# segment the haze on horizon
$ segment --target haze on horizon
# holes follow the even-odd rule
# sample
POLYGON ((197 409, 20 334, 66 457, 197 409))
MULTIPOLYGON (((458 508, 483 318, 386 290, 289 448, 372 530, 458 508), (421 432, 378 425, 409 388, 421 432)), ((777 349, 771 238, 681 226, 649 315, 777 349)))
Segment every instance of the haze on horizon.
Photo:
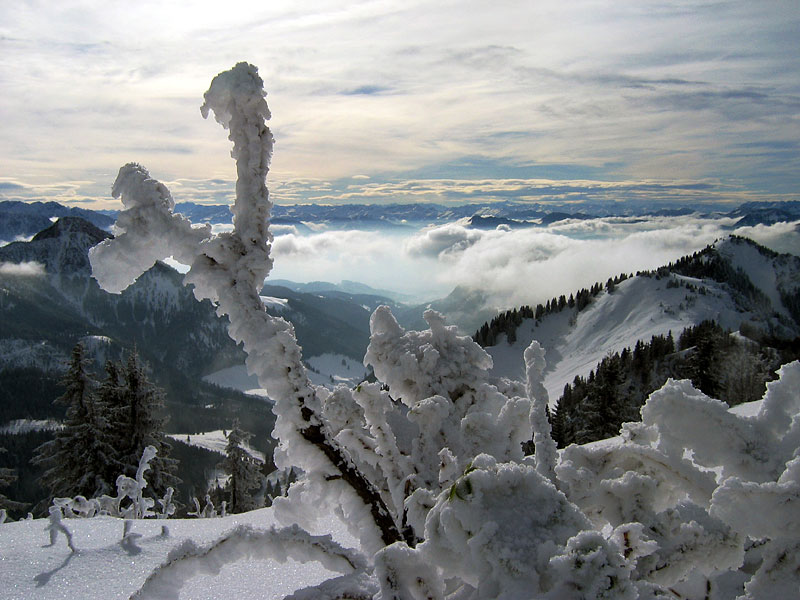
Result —
POLYGON ((564 2, 327 2, 297 3, 201 2, 188 7, 155 3, 67 2, 55 4, 39 1, 0 4, 0 117, 0 199, 51 200, 93 208, 115 207, 108 192, 120 166, 135 160, 170 187, 177 201, 224 203, 232 198, 235 173, 217 126, 200 118, 198 108, 211 77, 242 59, 257 65, 268 89, 276 147, 269 183, 273 200, 279 203, 542 201, 674 202, 686 205, 800 199, 800 55, 797 51, 800 5, 794 0, 769 2, 649 1, 632 3, 564 2))

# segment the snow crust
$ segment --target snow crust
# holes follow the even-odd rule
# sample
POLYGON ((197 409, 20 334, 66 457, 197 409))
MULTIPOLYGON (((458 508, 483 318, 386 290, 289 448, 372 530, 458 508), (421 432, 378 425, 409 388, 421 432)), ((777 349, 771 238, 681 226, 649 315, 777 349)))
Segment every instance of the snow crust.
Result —
MULTIPOLYGON (((188 543, 198 547, 207 546, 235 528, 245 526, 261 532, 277 524, 270 508, 216 519, 137 520, 132 522, 131 531, 139 536, 126 550, 121 544, 125 521, 117 518, 68 519, 63 522, 71 532, 77 553, 70 552, 62 538, 52 547, 48 546, 47 520, 40 519, 0 524, 0 597, 11 599, 128 599, 141 588, 149 576, 165 562, 170 554, 188 543), (163 536, 162 525, 169 533, 163 536)), ((240 600, 260 600, 264 598, 281 598, 297 590, 320 582, 336 574, 316 563, 302 563, 291 559, 284 562, 257 559, 251 560, 222 561, 216 565, 216 572, 206 570, 181 583, 178 598, 189 600, 215 600, 219 598, 236 598, 240 600)), ((353 540, 335 519, 328 521, 329 529, 336 539, 351 545, 353 540)))

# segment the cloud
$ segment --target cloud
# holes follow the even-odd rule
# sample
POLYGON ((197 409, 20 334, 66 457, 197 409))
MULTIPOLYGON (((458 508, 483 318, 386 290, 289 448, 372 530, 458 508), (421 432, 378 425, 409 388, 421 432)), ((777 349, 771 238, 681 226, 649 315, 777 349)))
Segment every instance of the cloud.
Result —
MULTIPOLYGON (((278 1, 220 11, 210 2, 190 6, 144 1, 135 5, 67 3, 61 10, 43 10, 35 3, 0 3, 3 92, 0 111, 5 116, 0 158, 6 173, 27 177, 35 186, 75 178, 91 181, 69 198, 108 202, 108 189, 118 168, 130 160, 140 161, 162 180, 233 177, 224 134, 197 116, 197 106, 212 76, 244 57, 260 66, 268 90, 277 144, 272 173, 273 181, 312 180, 335 182, 360 172, 374 182, 397 182, 426 167, 440 179, 497 178, 487 164, 572 167, 602 181, 672 181, 675 177, 725 183, 735 196, 782 194, 797 199, 798 149, 748 156, 741 144, 785 142, 799 138, 796 38, 800 15, 789 0, 768 11, 756 2, 610 3, 543 1, 497 5, 469 1, 454 14, 451 4, 426 1, 402 3, 317 3, 308 7, 278 1), (478 157, 469 177, 455 167, 460 160, 478 157)), ((293 186, 286 186, 280 202, 292 202, 293 186)), ((715 186, 710 198, 723 199, 725 190, 715 186)))
POLYGON ((0 262, 0 275, 17 276, 41 276, 45 274, 44 264, 36 262, 24 262, 20 263, 0 262))
POLYGON ((775 251, 783 253, 789 253, 800 257, 800 221, 782 222, 769 225, 764 225, 760 224, 755 226, 741 227, 735 229, 734 234, 747 237, 775 251))
POLYGON ((270 277, 305 282, 322 280, 336 283, 344 279, 360 281, 377 288, 395 290, 412 296, 421 302, 446 295, 449 291, 446 283, 438 282, 433 275, 438 265, 435 259, 422 256, 410 256, 402 249, 408 234, 382 231, 326 231, 302 236, 291 234, 276 236, 272 248, 275 265, 270 277))
MULTIPOLYGON (((547 301, 555 295, 568 294, 618 274, 656 268, 702 248, 727 234, 733 220, 728 218, 707 218, 691 215, 680 217, 661 217, 652 219, 610 218, 566 222, 545 228, 473 230, 458 222, 414 232, 329 231, 307 235, 277 235, 272 250, 276 261, 272 277, 301 281, 349 279, 414 295, 419 301, 444 297, 456 287, 480 290, 488 294, 487 306, 496 310, 547 301)), ((793 242, 791 227, 754 228, 761 239, 781 240, 785 247, 793 242)))
POLYGON ((411 256, 436 258, 444 254, 461 252, 481 239, 484 235, 480 230, 468 229, 461 225, 455 223, 428 229, 408 240, 405 245, 406 252, 411 256))
MULTIPOLYGON (((556 295, 572 293, 578 289, 619 274, 655 268, 702 248, 725 234, 726 220, 683 217, 645 221, 633 219, 601 219, 571 223, 557 227, 509 230, 501 229, 483 232, 469 244, 454 243, 439 252, 433 273, 438 282, 452 288, 456 286, 485 291, 491 308, 503 309, 546 301, 556 295)), ((438 246, 427 242, 438 239, 458 239, 456 227, 442 228, 442 237, 431 231, 419 234, 407 244, 407 249, 430 248, 432 253, 438 246)))

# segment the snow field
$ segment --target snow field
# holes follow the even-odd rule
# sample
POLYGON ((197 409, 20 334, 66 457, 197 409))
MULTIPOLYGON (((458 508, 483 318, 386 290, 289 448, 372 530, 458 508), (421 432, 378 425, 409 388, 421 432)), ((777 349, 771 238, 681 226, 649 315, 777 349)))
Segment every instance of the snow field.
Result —
MULTIPOLYGON (((139 536, 126 550, 121 544, 124 520, 110 517, 98 517, 90 519, 68 519, 63 522, 71 532, 77 552, 71 554, 62 535, 51 548, 45 519, 0 524, 0 600, 103 599, 126 599, 139 590, 149 575, 166 561, 169 553, 189 539, 200 546, 209 544, 236 526, 249 525, 260 530, 276 524, 270 508, 215 519, 134 520, 130 532, 139 536), (168 536, 162 536, 162 525, 168 529, 168 536)), ((216 600, 222 598, 248 600, 282 598, 295 590, 321 582, 335 574, 316 563, 301 564, 291 560, 281 563, 275 561, 241 560, 223 566, 217 575, 197 574, 181 588, 179 599, 184 600, 216 600)), ((334 518, 325 520, 329 531, 336 539, 352 542, 339 521, 334 518)))

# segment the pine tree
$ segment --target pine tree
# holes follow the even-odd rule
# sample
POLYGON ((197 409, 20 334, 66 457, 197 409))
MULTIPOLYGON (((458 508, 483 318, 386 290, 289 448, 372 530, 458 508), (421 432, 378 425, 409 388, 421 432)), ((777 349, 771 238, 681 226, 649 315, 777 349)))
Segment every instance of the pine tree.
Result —
POLYGON ((252 435, 242 430, 237 419, 227 437, 226 458, 222 461, 221 465, 230 477, 226 488, 228 492, 228 503, 227 508, 229 513, 240 513, 258 508, 254 498, 249 491, 261 487, 262 479, 260 464, 243 447, 252 435))
MULTIPOLYGON (((4 488, 16 481, 17 477, 15 470, 10 468, 0 467, 0 488, 4 488)), ((26 505, 23 503, 17 502, 10 499, 0 492, 0 510, 22 510, 26 505)), ((5 453, 7 449, 3 448, 0 448, 0 453, 5 453)))
POLYGON ((135 351, 129 354, 126 364, 121 368, 120 379, 121 387, 119 391, 121 398, 119 406, 126 431, 127 442, 121 453, 121 460, 124 474, 131 477, 135 476, 139 460, 145 447, 152 445, 157 449, 157 456, 149 463, 147 495, 159 497, 166 493, 168 487, 175 487, 180 480, 176 477, 177 461, 169 457, 171 447, 166 441, 163 429, 165 419, 158 415, 163 406, 163 392, 149 381, 135 351))
POLYGON ((114 450, 108 442, 104 434, 108 427, 107 416, 95 393, 95 384, 88 370, 88 363, 81 344, 77 344, 73 349, 69 368, 63 380, 66 389, 65 393, 53 402, 67 406, 66 415, 63 428, 57 431, 54 438, 38 447, 32 463, 44 466, 41 485, 50 491, 50 497, 73 497, 79 494, 89 498, 113 491, 113 482, 106 479, 114 463, 114 450))
POLYGON ((126 405, 126 399, 120 373, 121 364, 108 360, 105 365, 106 378, 100 385, 98 391, 99 400, 105 411, 107 424, 106 438, 113 449, 113 462, 110 460, 107 481, 114 482, 119 475, 126 471, 125 462, 129 448, 130 440, 129 429, 130 431, 129 411, 126 405))

